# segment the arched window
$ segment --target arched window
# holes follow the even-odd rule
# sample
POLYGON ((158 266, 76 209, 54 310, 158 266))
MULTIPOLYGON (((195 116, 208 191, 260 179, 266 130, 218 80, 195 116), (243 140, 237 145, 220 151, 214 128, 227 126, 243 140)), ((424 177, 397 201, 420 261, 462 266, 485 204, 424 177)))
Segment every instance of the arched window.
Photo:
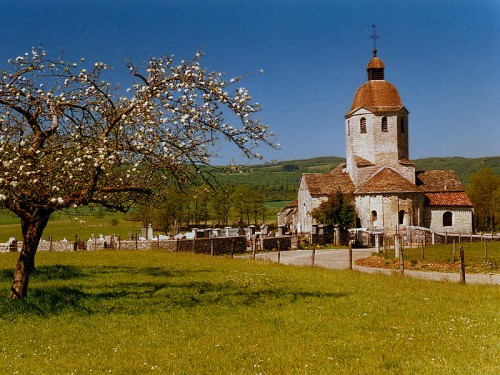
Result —
POLYGON ((388 128, 387 117, 382 117, 381 124, 381 131, 384 132, 388 132, 388 128))
POLYGON ((400 131, 401 133, 405 133, 406 131, 406 122, 404 117, 403 116, 400 120, 400 131))
POLYGON ((452 226, 453 217, 452 212, 448 211, 446 211, 443 215, 443 227, 450 226, 452 226))
POLYGON ((400 225, 401 225, 405 224, 405 212, 404 210, 400 210, 399 213, 399 221, 398 221, 400 225))
POLYGON ((349 137, 350 133, 350 120, 348 120, 347 127, 347 134, 349 137))
POLYGON ((376 226, 377 222, 377 211, 373 210, 371 213, 371 222, 372 226, 376 226))
POLYGON ((366 133, 366 120, 364 117, 360 119, 360 133, 366 133))

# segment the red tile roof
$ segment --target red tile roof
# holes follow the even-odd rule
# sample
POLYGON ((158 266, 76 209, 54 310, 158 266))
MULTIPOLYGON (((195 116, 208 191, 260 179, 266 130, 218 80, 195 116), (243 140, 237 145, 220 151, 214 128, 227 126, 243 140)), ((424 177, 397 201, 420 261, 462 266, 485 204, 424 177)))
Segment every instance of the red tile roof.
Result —
POLYGON ((374 166, 375 164, 368 160, 358 156, 354 156, 354 160, 357 167, 361 167, 374 166))
POLYGON ((327 195, 339 190, 343 193, 350 193, 354 192, 354 185, 348 173, 342 171, 346 164, 341 164, 328 173, 307 173, 303 175, 306 184, 310 194, 313 195, 327 195))
POLYGON ((360 186, 355 192, 357 194, 385 193, 419 192, 419 189, 412 183, 390 168, 384 168, 360 186))
POLYGON ((472 207, 473 205, 468 197, 465 192, 443 192, 441 193, 429 193, 425 194, 427 201, 426 203, 430 206, 461 206, 472 207))
POLYGON ((396 111, 402 109, 403 105, 396 87, 384 80, 370 80, 357 89, 350 110, 347 114, 348 116, 360 108, 364 108, 375 113, 387 111, 396 111))
POLYGON ((419 187, 422 192, 431 192, 464 191, 463 185, 461 183, 456 174, 453 170, 431 170, 427 171, 420 171, 416 172, 416 183, 419 187))

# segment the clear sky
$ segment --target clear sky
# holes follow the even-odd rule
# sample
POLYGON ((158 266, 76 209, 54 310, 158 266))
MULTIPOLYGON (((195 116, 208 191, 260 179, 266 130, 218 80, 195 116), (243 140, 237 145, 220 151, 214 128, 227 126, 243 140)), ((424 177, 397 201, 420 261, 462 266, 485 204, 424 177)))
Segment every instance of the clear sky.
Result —
MULTIPOLYGON (((0 0, 0 67, 5 67, 7 60, 40 45, 54 58, 62 54, 69 60, 103 61, 114 66, 113 82, 129 82, 125 60, 129 58, 138 65, 154 55, 173 54, 179 59, 189 59, 201 48, 207 54, 201 64, 210 69, 227 72, 228 78, 264 70, 264 74, 251 75, 242 83, 263 107, 261 118, 277 135, 276 141, 282 148, 278 151, 263 147, 259 151, 267 161, 297 159, 328 155, 345 156, 344 114, 349 110, 356 89, 366 81, 366 66, 372 55, 371 24, 377 24, 377 54, 385 63, 385 78, 397 87, 404 104, 409 111, 410 157, 414 159, 435 156, 483 157, 500 155, 500 0, 467 1, 453 0, 341 0, 311 0, 201 1, 119 0, 79 1, 68 0, 16 1, 0 0)), ((235 148, 222 147, 214 164, 245 161, 235 148)))

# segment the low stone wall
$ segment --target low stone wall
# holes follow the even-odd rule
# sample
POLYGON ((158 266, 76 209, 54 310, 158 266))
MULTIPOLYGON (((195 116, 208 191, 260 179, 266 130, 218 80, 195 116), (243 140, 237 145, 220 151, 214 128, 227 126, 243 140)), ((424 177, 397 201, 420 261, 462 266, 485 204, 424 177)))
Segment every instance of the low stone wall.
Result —
POLYGON ((270 251, 277 250, 278 248, 278 244, 281 251, 288 250, 292 249, 291 248, 291 236, 280 236, 276 237, 270 237, 262 238, 261 241, 262 250, 266 251, 270 251))
MULTIPOLYGON (((140 250, 159 249, 171 252, 190 252, 206 254, 219 255, 237 253, 244 253, 247 249, 247 242, 245 236, 237 236, 235 237, 222 237, 191 239, 167 240, 141 240, 143 241, 127 240, 123 241, 118 238, 114 238, 108 242, 100 240, 90 240, 86 242, 80 241, 76 242, 64 241, 55 241, 41 240, 37 251, 73 251, 84 250, 93 251, 106 249, 127 250, 140 250)), ((17 250, 20 251, 22 243, 17 241, 17 250)))

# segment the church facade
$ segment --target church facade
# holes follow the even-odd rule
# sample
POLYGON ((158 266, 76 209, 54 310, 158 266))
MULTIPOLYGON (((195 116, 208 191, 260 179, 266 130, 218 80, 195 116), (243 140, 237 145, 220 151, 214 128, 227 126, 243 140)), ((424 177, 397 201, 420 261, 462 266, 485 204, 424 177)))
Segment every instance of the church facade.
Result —
POLYGON ((385 80, 384 64, 374 49, 373 56, 367 67, 368 79, 356 92, 351 106, 345 117, 346 151, 346 163, 338 166, 329 173, 315 173, 303 175, 300 183, 296 211, 296 227, 291 229, 301 233, 311 232, 314 223, 310 212, 327 198, 329 194, 339 190, 346 194, 353 194, 357 213, 357 227, 381 231, 391 235, 406 226, 424 227, 441 233, 472 233, 473 206, 454 170, 442 170, 417 171, 414 164, 409 158, 409 112, 402 102, 396 87, 385 80))

